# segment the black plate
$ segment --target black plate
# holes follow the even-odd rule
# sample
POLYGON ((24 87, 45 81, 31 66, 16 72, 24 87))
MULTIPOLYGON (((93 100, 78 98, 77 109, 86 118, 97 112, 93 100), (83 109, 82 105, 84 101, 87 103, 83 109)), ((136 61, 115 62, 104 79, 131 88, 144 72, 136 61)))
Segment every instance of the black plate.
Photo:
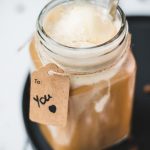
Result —
MULTIPOLYGON (((150 83, 150 17, 128 17, 130 31, 132 34, 132 42, 133 52, 137 61, 138 68, 137 75, 137 79, 135 97, 133 113, 132 124, 132 137, 129 139, 110 149, 113 150, 131 150, 131 147, 138 147, 138 150, 150 150, 150 94, 144 94, 143 89, 144 85, 148 83, 150 83)), ((28 115, 29 117, 28 111, 29 113, 29 97, 30 77, 28 76, 24 90, 23 97, 23 103, 22 107, 23 111, 23 116, 26 129, 29 136, 35 148, 39 150, 52 150, 47 143, 40 131, 37 124, 34 123, 30 121, 28 115)))

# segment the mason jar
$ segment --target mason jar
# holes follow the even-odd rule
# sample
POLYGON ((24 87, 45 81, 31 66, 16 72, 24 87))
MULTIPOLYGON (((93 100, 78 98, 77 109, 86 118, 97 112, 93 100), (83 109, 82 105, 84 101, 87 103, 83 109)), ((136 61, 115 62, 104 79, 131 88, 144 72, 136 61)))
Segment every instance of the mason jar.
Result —
MULTIPOLYGON (((57 42, 47 35, 43 28, 43 21, 48 12, 59 5, 69 3, 74 1, 62 0, 55 0, 47 4, 41 12, 38 19, 37 24, 36 32, 30 45, 30 52, 33 64, 33 70, 37 70, 41 67, 50 63, 54 64, 63 69, 64 73, 68 75, 70 79, 70 89, 67 124, 65 127, 61 127, 48 125, 39 125, 41 132, 47 141, 54 150, 99 150, 113 145, 128 137, 130 130, 130 125, 135 82, 136 68, 136 64, 131 49, 131 36, 128 30, 128 24, 125 15, 119 6, 116 15, 120 23, 120 27, 118 32, 111 40, 99 45, 87 47, 71 47, 57 42)), ((97 0, 90 0, 91 3, 97 4, 97 0)))

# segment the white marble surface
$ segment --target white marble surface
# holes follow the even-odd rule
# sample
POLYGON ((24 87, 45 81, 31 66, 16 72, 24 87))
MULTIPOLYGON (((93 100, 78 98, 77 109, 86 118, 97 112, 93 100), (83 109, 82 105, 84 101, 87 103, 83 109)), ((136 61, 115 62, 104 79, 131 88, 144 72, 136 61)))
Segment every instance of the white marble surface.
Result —
MULTIPOLYGON (((28 49, 27 45, 21 52, 16 51, 31 35, 34 32, 36 19, 41 9, 49 0, 0 0, 0 66, 1 70, 0 77, 0 133, 0 150, 19 150, 32 149, 30 145, 25 148, 26 144, 27 136, 24 127, 22 116, 21 104, 22 100, 22 93, 25 79, 29 70, 29 64, 28 49)), ((121 0, 121 4, 127 14, 150 14, 150 0, 121 0)))
POLYGON ((134 16, 139 15, 148 15, 149 17, 150 13, 150 0, 120 0, 120 4, 123 9, 127 15, 136 15, 134 16))
POLYGON ((23 49, 20 53, 17 50, 21 44, 22 45, 31 35, 35 28, 35 22, 41 8, 45 5, 46 1, 42 0, 0 0, 0 58, 0 66, 1 70, 0 77, 0 91, 1 89, 0 96, 0 150, 23 150, 24 148, 26 139, 27 139, 24 127, 22 116, 21 104, 22 100, 22 93, 23 87, 29 68, 29 59, 28 55, 27 48, 23 49))

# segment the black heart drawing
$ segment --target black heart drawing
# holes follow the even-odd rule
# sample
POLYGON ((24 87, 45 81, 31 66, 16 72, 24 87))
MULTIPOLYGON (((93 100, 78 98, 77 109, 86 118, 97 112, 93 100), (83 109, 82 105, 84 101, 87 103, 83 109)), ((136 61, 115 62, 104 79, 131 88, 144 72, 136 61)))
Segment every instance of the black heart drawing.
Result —
POLYGON ((55 105, 51 105, 50 107, 49 105, 49 111, 53 113, 55 113, 57 109, 55 105))

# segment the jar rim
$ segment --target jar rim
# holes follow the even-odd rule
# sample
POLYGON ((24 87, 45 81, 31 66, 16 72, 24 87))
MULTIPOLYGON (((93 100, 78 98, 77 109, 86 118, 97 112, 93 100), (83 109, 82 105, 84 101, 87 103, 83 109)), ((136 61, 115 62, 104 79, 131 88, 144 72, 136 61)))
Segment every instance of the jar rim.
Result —
MULTIPOLYGON (((58 42, 49 36, 45 31, 42 24, 43 13, 44 15, 46 11, 47 13, 47 10, 49 7, 54 2, 53 0, 50 2, 43 8, 38 17, 37 24, 37 30, 38 34, 42 39, 42 40, 50 42, 56 45, 56 46, 60 46, 60 47, 69 49, 70 50, 74 50, 72 51, 77 50, 75 51, 80 50, 84 50, 93 49, 101 47, 102 48, 109 45, 110 44, 118 39, 123 32, 126 26, 126 17, 123 11, 120 7, 120 6, 117 7, 117 11, 118 11, 121 17, 121 25, 119 30, 115 36, 106 42, 104 42, 104 43, 93 46, 83 47, 75 47, 66 45, 58 42)), ((58 1, 60 2, 53 7, 51 8, 53 8, 59 5, 60 4, 62 4, 62 2, 58 1)), ((69 1, 64 1, 64 3, 68 2, 69 1)), ((47 48, 48 50, 50 49, 48 48, 47 48)))

